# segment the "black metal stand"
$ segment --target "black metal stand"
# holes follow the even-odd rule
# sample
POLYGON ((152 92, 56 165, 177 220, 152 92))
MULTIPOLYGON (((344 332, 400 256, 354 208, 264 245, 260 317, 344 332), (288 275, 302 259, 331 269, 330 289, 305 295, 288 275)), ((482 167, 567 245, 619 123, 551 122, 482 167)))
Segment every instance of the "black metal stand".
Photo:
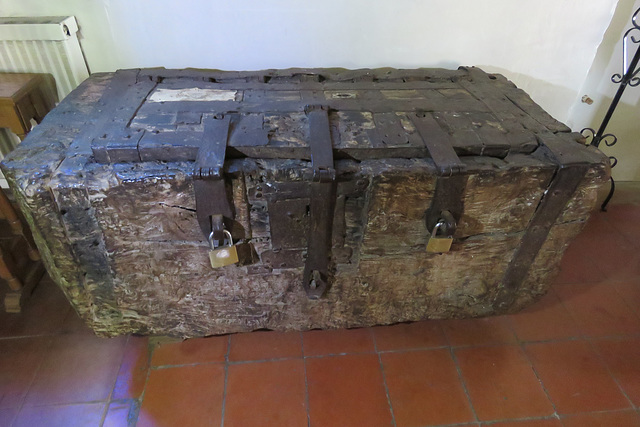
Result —
MULTIPOLYGON (((599 148, 600 143, 604 142, 606 146, 612 146, 617 143, 617 137, 611 133, 605 133, 607 127, 627 86, 634 87, 640 85, 640 68, 638 64, 640 60, 640 46, 638 46, 630 62, 629 61, 629 43, 640 44, 640 38, 636 38, 633 34, 634 31, 640 32, 640 8, 632 15, 632 22, 633 26, 625 33, 623 40, 623 74, 614 74, 611 79, 615 83, 620 85, 597 132, 591 128, 585 128, 581 132, 587 139, 587 143, 599 148)), ((601 207, 601 211, 606 211, 606 208, 614 193, 615 189, 615 182, 611 177, 611 188, 607 197, 601 207)), ((617 163, 617 158, 610 156, 611 165, 612 169, 617 163)))

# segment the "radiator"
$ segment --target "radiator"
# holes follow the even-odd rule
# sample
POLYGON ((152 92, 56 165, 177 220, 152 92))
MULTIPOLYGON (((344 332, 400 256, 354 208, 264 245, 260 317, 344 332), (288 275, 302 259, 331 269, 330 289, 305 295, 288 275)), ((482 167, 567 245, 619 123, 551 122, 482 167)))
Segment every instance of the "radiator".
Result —
MULTIPOLYGON (((0 18, 0 72, 17 72, 50 73, 55 77, 59 100, 63 98, 90 75, 77 36, 78 26, 74 16, 66 17, 26 17, 0 18)), ((0 159, 19 142, 18 138, 6 129, 0 128, 0 159)), ((5 186, 4 178, 0 176, 0 186, 5 186)))
POLYGON ((50 73, 54 76, 58 90, 59 100, 63 98, 90 75, 77 37, 78 26, 74 16, 64 17, 8 18, 0 18, 0 72, 35 72, 50 73))

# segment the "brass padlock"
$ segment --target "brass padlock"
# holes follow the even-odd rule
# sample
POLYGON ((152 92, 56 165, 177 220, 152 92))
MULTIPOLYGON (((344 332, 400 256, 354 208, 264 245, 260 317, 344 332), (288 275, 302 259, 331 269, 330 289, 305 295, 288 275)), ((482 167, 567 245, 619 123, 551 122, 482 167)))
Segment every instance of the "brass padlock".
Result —
POLYGON ((214 233, 212 231, 209 236, 209 242, 211 249, 209 255, 212 268, 218 268, 238 263, 239 260, 236 246, 233 244, 233 240, 231 234, 228 230, 223 230, 225 237, 222 246, 216 246, 213 237, 214 233))
POLYGON ((441 220, 436 223, 431 234, 428 239, 426 247, 426 251, 430 253, 440 253, 447 252, 450 250, 453 240, 453 236, 437 236, 438 230, 445 225, 445 221, 441 220))

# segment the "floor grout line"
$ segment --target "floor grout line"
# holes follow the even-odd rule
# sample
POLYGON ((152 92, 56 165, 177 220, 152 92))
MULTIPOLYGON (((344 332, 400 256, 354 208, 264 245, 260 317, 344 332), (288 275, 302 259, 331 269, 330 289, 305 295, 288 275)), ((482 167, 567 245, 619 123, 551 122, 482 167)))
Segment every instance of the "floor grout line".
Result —
POLYGON ((480 425, 480 421, 475 408, 471 399, 469 392, 456 356, 454 351, 454 347, 452 347, 449 335, 445 332, 444 328, 442 328, 445 340, 448 345, 444 348, 449 350, 449 353, 455 367, 459 383, 460 383, 468 403, 469 407, 478 426, 480 425))
POLYGON ((602 364, 605 368, 607 372, 614 382, 620 391, 629 403, 632 409, 639 409, 635 405, 633 401, 628 395, 616 377, 611 370, 608 364, 592 340, 588 339, 587 343, 591 349, 595 354, 597 358, 602 364))
MULTIPOLYGON (((556 404, 552 398, 539 373, 535 367, 531 358, 526 350, 526 346, 532 344, 537 344, 535 345, 553 343, 557 342, 554 340, 538 342, 531 342, 521 341, 516 335, 519 345, 536 377, 540 383, 541 387, 546 395, 554 410, 554 414, 560 421, 560 415, 558 412, 556 404)), ((584 330, 572 312, 567 306, 562 299, 554 289, 550 289, 555 295, 560 305, 573 321, 581 335, 578 337, 572 337, 572 339, 560 340, 559 342, 580 341, 584 341, 586 338, 584 330)))
MULTIPOLYGON (((42 404, 37 404, 24 406, 24 408, 33 408, 54 407, 58 407, 74 405, 95 404, 103 404, 101 403, 107 404, 111 401, 107 398, 102 400, 81 401, 65 402, 50 403, 42 404)), ((125 399, 120 399, 123 400, 125 399)))
POLYGON ((273 362, 304 359, 317 359, 331 357, 338 357, 350 355, 383 354, 389 354, 450 349, 458 350, 480 348, 486 348, 506 346, 535 345, 560 343, 578 341, 582 341, 590 339, 597 340, 615 340, 636 339, 640 338, 640 334, 626 334, 624 335, 611 335, 599 337, 589 337, 584 335, 545 340, 521 340, 516 336, 516 342, 498 342, 479 344, 472 344, 456 346, 447 345, 403 348, 391 350, 384 350, 357 352, 331 353, 319 355, 307 355, 284 357, 265 359, 247 360, 229 361, 223 360, 177 364, 170 364, 149 366, 149 370, 158 370, 203 365, 223 364, 226 363, 230 366, 246 364, 273 362))
MULTIPOLYGON (((139 419, 140 412, 143 405, 144 400, 146 393, 147 388, 149 379, 152 371, 150 364, 153 357, 153 353, 155 352, 157 345, 154 345, 148 352, 147 359, 148 363, 147 374, 145 380, 143 389, 138 399, 138 403, 136 408, 136 412, 132 418, 133 425, 136 425, 139 419)), ((151 341, 147 341, 147 346, 151 345, 151 341)))
POLYGON ((228 335, 227 342, 227 350, 225 355, 224 370, 224 381, 222 401, 221 416, 221 424, 220 422, 221 427, 224 427, 225 412, 226 406, 227 391, 229 371, 229 357, 231 349, 231 335, 228 335))
POLYGON ((592 415, 611 414, 631 412, 637 412, 640 410, 633 408, 623 408, 621 409, 601 410, 584 412, 572 413, 568 414, 564 414, 559 417, 561 421, 564 419, 575 417, 583 415, 592 415))
POLYGON ((35 334, 31 335, 27 335, 7 336, 0 336, 0 341, 8 340, 21 339, 43 338, 48 337, 52 338, 56 336, 66 335, 68 334, 58 333, 35 334))
POLYGON ((393 426, 396 427, 397 425, 394 412, 389 390, 387 382, 383 362, 382 364, 381 354, 378 350, 377 341, 374 333, 372 328, 370 328, 370 334, 373 341, 374 349, 377 355, 379 366, 382 376, 384 389, 388 404, 388 407, 391 415, 392 421, 393 426))
POLYGON ((123 350, 121 358, 117 368, 114 380, 107 399, 107 403, 105 405, 101 419, 100 426, 103 426, 109 409, 110 403, 112 399, 115 387, 117 383, 120 371, 125 358, 128 344, 132 336, 128 335, 123 346, 123 350))
POLYGON ((520 340, 516 333, 515 335, 518 345, 522 353, 526 359, 531 369, 539 383, 544 393, 551 405, 554 411, 552 416, 559 420, 560 416, 557 410, 556 404, 551 397, 543 381, 535 367, 525 348, 525 342, 520 340))
MULTIPOLYGON (((222 365, 228 363, 222 359, 217 361, 196 362, 181 364, 173 364, 150 366, 149 369, 152 370, 161 370, 177 368, 190 367, 198 366, 203 365, 222 365)), ((229 365, 233 365, 238 364, 237 362, 230 362, 229 365)), ((263 360, 259 362, 267 362, 272 360, 263 360)))
POLYGON ((49 337, 44 353, 38 365, 35 370, 22 398, 20 400, 20 404, 18 405, 16 413, 11 421, 10 426, 12 426, 15 422, 24 407, 27 397, 37 377, 41 370, 46 358, 52 350, 53 342, 54 337, 49 337))
POLYGON ((505 423, 533 421, 537 421, 556 420, 561 421, 560 417, 556 414, 552 414, 554 415, 535 417, 527 417, 513 418, 497 419, 488 421, 484 421, 480 422, 482 426, 491 426, 500 423, 505 423))
POLYGON ((479 422, 473 421, 469 421, 471 422, 465 422, 450 424, 439 424, 435 425, 431 424, 426 425, 422 425, 419 427, 462 427, 475 426, 479 426, 484 425, 479 422))
MULTIPOLYGON (((307 420, 307 427, 311 427, 310 409, 310 405, 309 388, 308 383, 307 366, 306 357, 303 357, 304 380, 305 384, 305 401, 307 420)), ((304 355, 305 351, 304 350, 304 334, 300 333, 302 353, 304 355)))
POLYGON ((472 413, 475 419, 479 426, 480 421, 475 408, 472 401, 468 388, 458 361, 453 347, 449 347, 450 357, 452 358, 458 377, 458 379, 461 385, 472 413))
POLYGON ((627 281, 622 281, 620 282, 610 282, 614 292, 615 292, 623 302, 626 307, 628 308, 638 321, 640 321, 640 310, 638 310, 638 307, 635 307, 631 305, 630 301, 621 294, 616 285, 616 284, 623 283, 627 283, 627 281))

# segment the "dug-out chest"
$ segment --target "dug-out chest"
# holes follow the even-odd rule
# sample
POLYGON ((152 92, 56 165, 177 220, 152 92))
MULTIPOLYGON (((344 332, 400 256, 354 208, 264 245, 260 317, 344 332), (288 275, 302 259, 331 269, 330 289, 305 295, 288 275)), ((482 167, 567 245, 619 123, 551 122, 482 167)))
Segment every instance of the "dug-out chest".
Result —
POLYGON ((133 333, 199 336, 265 328, 278 330, 369 326, 430 318, 482 316, 519 310, 546 292, 569 241, 580 232, 594 204, 598 187, 609 178, 608 159, 542 110, 527 95, 502 76, 487 74, 474 67, 453 71, 437 69, 395 70, 290 69, 253 72, 147 69, 93 75, 63 101, 1 165, 30 224, 48 270, 82 318, 101 336, 133 333))

